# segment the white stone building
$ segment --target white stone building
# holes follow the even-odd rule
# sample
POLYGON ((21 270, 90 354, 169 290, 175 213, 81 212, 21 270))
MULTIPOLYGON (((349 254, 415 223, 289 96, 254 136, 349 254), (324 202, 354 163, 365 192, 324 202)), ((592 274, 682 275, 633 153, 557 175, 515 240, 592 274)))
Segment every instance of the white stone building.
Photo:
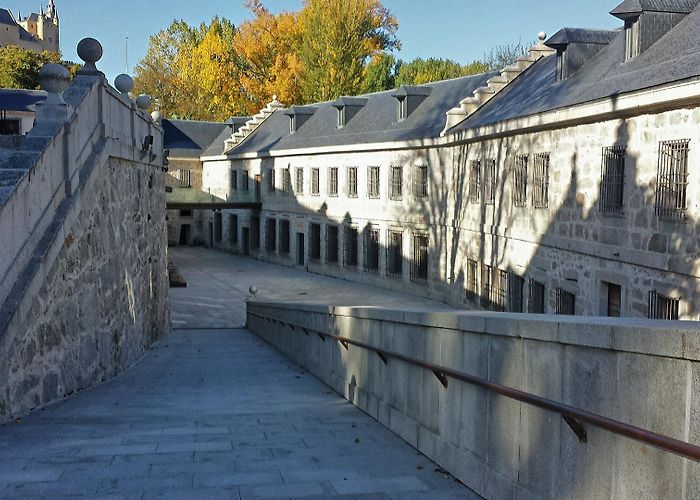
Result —
POLYGON ((16 18, 9 10, 0 8, 0 47, 10 45, 16 45, 26 49, 39 52, 43 51, 60 52, 60 25, 58 13, 55 5, 54 0, 50 0, 45 12, 43 6, 38 13, 33 13, 23 18, 19 12, 16 18))
POLYGON ((203 189, 230 202, 260 202, 259 209, 210 211, 215 247, 316 272, 441 299, 455 305, 537 313, 698 319, 700 310, 695 304, 700 296, 697 225, 700 220, 698 154, 700 135, 700 14, 696 0, 627 0, 611 12, 625 23, 614 31, 563 29, 503 71, 286 109, 274 102, 224 144, 213 144, 203 159, 203 189))

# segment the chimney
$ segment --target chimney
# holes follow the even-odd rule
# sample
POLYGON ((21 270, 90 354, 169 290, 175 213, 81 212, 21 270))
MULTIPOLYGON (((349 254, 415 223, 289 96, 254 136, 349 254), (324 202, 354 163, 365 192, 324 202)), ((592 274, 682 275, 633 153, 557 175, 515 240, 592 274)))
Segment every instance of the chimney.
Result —
POLYGON ((557 51, 557 69, 556 82, 562 81, 576 73, 583 65, 611 41, 620 32, 612 30, 592 30, 586 29, 564 28, 559 31, 544 43, 557 51))

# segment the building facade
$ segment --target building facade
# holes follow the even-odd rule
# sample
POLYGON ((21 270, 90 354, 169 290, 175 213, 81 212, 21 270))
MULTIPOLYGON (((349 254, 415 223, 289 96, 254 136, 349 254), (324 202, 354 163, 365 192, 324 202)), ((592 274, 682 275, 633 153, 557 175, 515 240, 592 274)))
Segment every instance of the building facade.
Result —
POLYGON ((332 276, 420 294, 463 307, 519 312, 672 319, 698 319, 700 290, 698 251, 700 111, 700 12, 695 1, 676 0, 665 2, 626 1, 611 12, 625 24, 613 31, 564 29, 545 41, 545 36, 513 65, 498 72, 306 106, 295 106, 274 112, 252 130, 236 133, 224 144, 213 144, 203 162, 203 188, 228 201, 262 200, 261 209, 209 211, 215 247, 332 276), (217 146, 223 154, 210 154, 217 146))
POLYGON ((16 18, 8 9, 0 9, 0 46, 16 45, 26 49, 39 52, 41 51, 60 52, 59 16, 55 5, 54 0, 50 0, 45 12, 43 6, 38 13, 33 13, 23 18, 19 12, 16 18))

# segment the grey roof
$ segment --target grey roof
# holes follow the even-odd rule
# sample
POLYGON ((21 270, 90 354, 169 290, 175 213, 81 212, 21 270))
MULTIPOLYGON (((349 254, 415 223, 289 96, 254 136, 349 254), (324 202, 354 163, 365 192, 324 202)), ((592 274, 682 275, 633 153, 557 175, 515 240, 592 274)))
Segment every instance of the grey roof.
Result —
POLYGON ((37 90, 0 89, 0 110, 11 111, 34 112, 36 104, 46 99, 46 92, 37 90))
POLYGON ((335 108, 339 108, 347 106, 351 107, 356 106, 363 106, 367 103, 368 99, 367 97, 342 96, 335 101, 330 104, 335 108))
POLYGON ((172 156, 198 157, 216 138, 224 130, 230 130, 230 128, 226 123, 183 120, 176 120, 164 119, 162 122, 164 133, 164 149, 170 149, 172 156))
MULTIPOLYGON (((294 134, 289 134, 289 117, 282 112, 277 111, 272 115, 238 146, 232 150, 230 154, 238 154, 279 150, 339 145, 349 145, 399 141, 424 138, 439 137, 446 120, 445 113, 459 104, 460 100, 472 96, 472 92, 478 88, 485 85, 487 80, 496 74, 492 72, 426 84, 421 86, 422 95, 430 94, 405 120, 397 122, 397 99, 393 96, 394 90, 358 96, 367 99, 366 103, 350 121, 343 128, 337 128, 337 110, 334 106, 336 101, 315 103, 316 111, 294 134)), ((212 155, 220 155, 223 148, 219 148, 216 152, 212 151, 212 155)), ((407 91, 412 92, 413 87, 409 87, 407 91)))
POLYGON ((555 48, 573 43, 592 44, 608 44, 619 32, 619 30, 600 30, 573 28, 563 28, 556 33, 545 42, 545 45, 555 48))
POLYGON ((677 13, 690 13, 698 4, 698 0, 625 0, 610 12, 613 16, 620 17, 630 14, 640 13, 644 11, 666 12, 677 13))
POLYGON ((2 8, 0 8, 0 24, 2 24, 16 26, 17 24, 10 11, 6 9, 2 8))
POLYGON ((539 60, 465 121, 453 128, 451 132, 472 128, 595 100, 668 83, 700 76, 700 7, 686 17, 654 44, 639 55, 627 62, 623 62, 625 54, 625 34, 621 30, 608 45, 602 49, 572 76, 560 82, 555 82, 556 66, 556 56, 550 56, 539 60))
POLYGON ((317 106, 304 106, 294 105, 289 108, 283 111, 285 115, 291 116, 300 115, 312 115, 317 111, 317 106))
POLYGON ((221 155, 224 149, 224 142, 231 137, 231 135, 247 122, 251 117, 233 117, 226 120, 225 124, 227 125, 208 146, 202 153, 203 156, 214 156, 221 155))

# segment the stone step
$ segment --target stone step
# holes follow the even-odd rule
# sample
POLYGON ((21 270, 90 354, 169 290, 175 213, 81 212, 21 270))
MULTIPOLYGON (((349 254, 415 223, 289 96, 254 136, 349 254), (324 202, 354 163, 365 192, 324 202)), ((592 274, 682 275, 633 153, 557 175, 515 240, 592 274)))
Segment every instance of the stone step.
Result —
POLYGON ((515 78, 523 71, 519 67, 515 65, 510 65, 512 66, 508 66, 501 71, 501 76, 507 79, 508 82, 512 81, 515 78))
POLYGON ((518 57, 516 61, 516 65, 518 68, 522 70, 526 69, 530 66, 535 62, 534 58, 528 55, 526 56, 522 56, 518 57))

